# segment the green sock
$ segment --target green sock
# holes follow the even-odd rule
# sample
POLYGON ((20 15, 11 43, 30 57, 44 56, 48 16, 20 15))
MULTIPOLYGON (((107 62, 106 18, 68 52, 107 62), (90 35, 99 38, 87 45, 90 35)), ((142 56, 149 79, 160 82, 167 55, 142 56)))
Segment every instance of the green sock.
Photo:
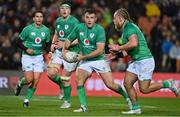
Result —
POLYGON ((60 78, 59 85, 60 83, 59 87, 61 91, 62 89, 63 91, 64 87, 62 80, 60 78))
POLYGON ((61 89, 65 88, 64 87, 64 86, 61 80, 59 75, 58 74, 52 79, 51 80, 57 84, 58 84, 58 85, 60 88, 61 89))
POLYGON ((72 90, 71 84, 70 86, 64 87, 64 100, 70 102, 71 94, 71 88, 72 90))
POLYGON ((32 97, 36 89, 37 88, 33 88, 32 86, 30 86, 27 91, 26 98, 27 99, 29 100, 33 98, 32 97))
POLYGON ((123 90, 121 86, 119 86, 117 92, 118 93, 122 95, 125 99, 129 98, 128 94, 123 90))
POLYGON ((25 83, 25 78, 24 77, 19 80, 19 84, 17 84, 21 87, 23 87, 25 83))
POLYGON ((168 81, 164 81, 163 84, 164 89, 165 88, 169 88, 170 86, 169 87, 169 82, 168 81))
POLYGON ((137 103, 133 103, 132 106, 132 110, 140 109, 140 105, 137 103))
POLYGON ((85 91, 84 86, 77 86, 78 95, 81 106, 82 105, 86 107, 87 107, 87 104, 85 91))

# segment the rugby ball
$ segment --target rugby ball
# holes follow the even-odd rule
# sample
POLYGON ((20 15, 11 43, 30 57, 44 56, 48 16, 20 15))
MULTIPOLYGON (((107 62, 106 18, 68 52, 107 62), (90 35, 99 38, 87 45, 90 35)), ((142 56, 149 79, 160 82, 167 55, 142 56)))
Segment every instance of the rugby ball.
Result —
POLYGON ((69 51, 65 54, 66 59, 65 57, 65 60, 70 63, 77 62, 77 58, 78 56, 77 52, 73 52, 69 51))

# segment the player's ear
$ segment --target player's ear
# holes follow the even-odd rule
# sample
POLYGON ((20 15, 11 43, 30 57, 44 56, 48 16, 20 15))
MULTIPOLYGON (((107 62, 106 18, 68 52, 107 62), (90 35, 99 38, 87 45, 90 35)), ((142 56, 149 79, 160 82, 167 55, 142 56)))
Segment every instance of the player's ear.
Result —
POLYGON ((97 16, 95 16, 95 22, 97 22, 97 16))

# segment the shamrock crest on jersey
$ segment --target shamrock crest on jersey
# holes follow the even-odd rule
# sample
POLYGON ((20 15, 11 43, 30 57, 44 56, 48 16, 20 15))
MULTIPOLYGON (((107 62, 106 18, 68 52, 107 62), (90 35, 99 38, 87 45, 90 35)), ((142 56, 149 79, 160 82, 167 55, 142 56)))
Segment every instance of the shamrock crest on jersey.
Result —
POLYGON ((66 31, 69 27, 69 25, 65 25, 65 29, 66 31))

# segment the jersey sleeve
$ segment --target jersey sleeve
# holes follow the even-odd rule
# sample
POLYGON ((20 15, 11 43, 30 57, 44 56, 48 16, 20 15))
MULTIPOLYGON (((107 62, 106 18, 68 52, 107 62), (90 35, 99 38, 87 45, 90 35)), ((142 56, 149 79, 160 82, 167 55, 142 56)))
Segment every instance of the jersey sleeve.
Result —
POLYGON ((130 27, 130 29, 129 27, 126 33, 127 40, 131 35, 136 34, 136 29, 134 27, 130 27))
POLYGON ((20 34, 19 37, 21 40, 26 40, 26 39, 28 35, 28 29, 29 28, 25 27, 20 34))
POLYGON ((105 31, 102 27, 98 29, 97 32, 97 37, 96 40, 97 38, 96 43, 105 43, 106 42, 106 38, 105 31))
POLYGON ((67 39, 71 42, 77 38, 78 34, 78 25, 77 25, 68 36, 67 39))
POLYGON ((50 42, 50 30, 48 28, 47 31, 46 42, 50 42))

